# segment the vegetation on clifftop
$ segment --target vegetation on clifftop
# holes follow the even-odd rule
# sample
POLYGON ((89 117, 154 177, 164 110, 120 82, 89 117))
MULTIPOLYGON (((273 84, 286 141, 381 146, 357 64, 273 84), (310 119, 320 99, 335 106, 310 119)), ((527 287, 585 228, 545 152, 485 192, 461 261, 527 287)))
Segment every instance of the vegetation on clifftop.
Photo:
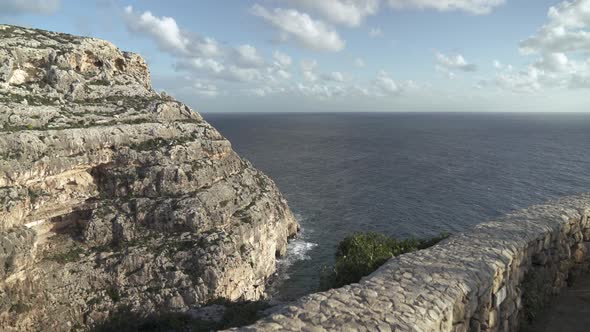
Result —
POLYGON ((324 290, 341 287, 345 285, 357 282, 363 277, 368 275, 373 272, 391 258, 406 253, 427 248, 434 245, 449 236, 449 234, 444 233, 432 238, 424 239, 419 239, 413 238, 400 240, 386 236, 382 234, 371 232, 365 233, 356 233, 347 237, 339 243, 336 254, 336 261, 333 267, 329 268, 325 268, 320 277, 320 289, 324 290))

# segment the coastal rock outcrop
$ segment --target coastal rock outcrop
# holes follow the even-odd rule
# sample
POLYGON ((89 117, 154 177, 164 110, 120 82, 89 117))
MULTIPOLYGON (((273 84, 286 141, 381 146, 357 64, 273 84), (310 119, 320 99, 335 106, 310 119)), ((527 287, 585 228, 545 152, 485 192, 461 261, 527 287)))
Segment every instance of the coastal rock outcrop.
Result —
POLYGON ((188 310, 218 298, 233 300, 258 299, 264 294, 266 280, 275 272, 276 257, 285 253, 288 238, 297 232, 298 225, 285 200, 270 179, 236 154, 227 140, 198 114, 185 105, 152 89, 148 66, 140 56, 120 50, 107 41, 0 24, 0 326, 7 331, 45 330, 64 331, 101 322, 120 307, 147 312, 159 310, 188 310))

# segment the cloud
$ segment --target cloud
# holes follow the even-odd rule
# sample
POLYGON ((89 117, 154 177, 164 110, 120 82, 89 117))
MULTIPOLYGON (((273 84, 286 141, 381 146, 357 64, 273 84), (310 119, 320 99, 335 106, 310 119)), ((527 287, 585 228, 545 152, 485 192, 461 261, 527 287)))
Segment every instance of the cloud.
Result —
POLYGON ((566 88, 573 89, 590 88, 590 60, 582 61, 578 61, 570 59, 564 53, 550 53, 543 56, 533 63, 529 65, 523 70, 515 71, 511 65, 502 65, 498 62, 498 72, 493 80, 483 80, 481 86, 488 86, 494 84, 503 89, 518 93, 531 93, 540 91, 545 88, 566 88))
POLYGON ((218 74, 225 70, 225 66, 219 62, 213 59, 197 58, 189 58, 187 59, 183 59, 177 62, 177 69, 186 69, 205 72, 218 74))
POLYGON ((316 84, 306 84, 298 83, 296 86, 295 91, 309 97, 314 97, 324 99, 333 97, 346 95, 347 88, 338 85, 316 84))
POLYGON ((493 64, 494 68, 500 70, 504 69, 508 71, 512 71, 513 70, 513 66, 508 64, 509 65, 505 65, 503 64, 498 60, 494 60, 492 64, 493 64))
POLYGON ((334 24, 340 24, 353 27, 359 26, 364 20, 368 16, 376 14, 379 8, 380 0, 320 0, 287 0, 288 4, 310 10, 321 15, 334 24))
POLYGON ((294 9, 287 9, 277 8, 270 10, 256 4, 251 9, 252 14, 261 18, 269 24, 277 29, 279 34, 279 41, 283 42, 293 39, 299 45, 312 50, 322 51, 337 52, 343 50, 345 46, 345 42, 333 28, 321 21, 312 19, 308 14, 300 12, 294 9))
POLYGON ((581 51, 590 52, 590 32, 587 30, 590 25, 590 0, 577 0, 571 2, 565 1, 549 9, 547 14, 549 22, 540 28, 537 34, 528 38, 520 43, 520 50, 523 54, 546 53, 564 52, 581 51))
POLYGON ((220 93, 215 85, 199 82, 195 82, 192 87, 192 92, 196 93, 203 96, 214 97, 216 96, 220 93))
POLYGON ((439 52, 435 53, 437 64, 442 67, 451 70, 459 70, 467 72, 472 72, 477 70, 477 68, 474 64, 467 62, 465 58, 460 54, 453 55, 449 56, 443 54, 439 52))
POLYGON ((353 86, 353 91, 362 95, 370 97, 376 97, 397 96, 401 95, 410 90, 414 90, 419 88, 418 84, 411 80, 403 81, 398 81, 394 79, 385 71, 381 69, 377 74, 371 85, 367 88, 357 85, 359 84, 353 86))
POLYGON ((9 15, 32 14, 53 14, 59 9, 60 5, 60 0, 2 0, 0 3, 0 16, 9 15))
POLYGON ((495 83, 500 87, 504 89, 519 93, 523 92, 527 93, 536 92, 541 89, 540 74, 539 70, 533 67, 529 67, 527 70, 514 73, 503 72, 497 75, 495 79, 495 83))
POLYGON ((316 60, 315 60, 306 59, 302 60, 300 64, 303 71, 312 71, 316 68, 318 64, 316 60))
POLYGON ((330 72, 318 74, 316 71, 318 66, 317 60, 303 59, 300 64, 302 71, 303 76, 306 81, 310 82, 314 82, 320 79, 325 82, 344 82, 345 79, 343 74, 341 72, 337 71, 330 72))
POLYGON ((212 56, 219 55, 220 51, 218 43, 213 38, 202 38, 196 35, 181 30, 174 19, 170 17, 156 17, 151 12, 146 11, 140 15, 135 13, 132 6, 128 6, 124 8, 124 16, 125 22, 129 30, 136 33, 145 35, 153 39, 161 50, 166 52, 194 56, 212 56))
POLYGON ((442 74, 448 78, 449 79, 454 79, 456 76, 457 75, 446 67, 436 64, 435 67, 435 71, 442 74))
POLYGON ((539 57, 524 70, 517 73, 505 73, 512 71, 512 67, 505 68, 500 66, 498 70, 504 70, 498 76, 497 82, 502 87, 524 92, 537 91, 543 88, 567 88, 571 89, 590 88, 590 47, 590 0, 563 1, 555 6, 550 7, 547 14, 548 22, 541 27, 534 35, 520 42, 519 49, 523 55, 530 55, 535 54, 539 57))
POLYGON ((435 55, 436 61, 435 70, 443 74, 449 78, 449 79, 453 79, 456 75, 454 71, 457 70, 465 72, 473 72, 477 70, 476 65, 468 62, 461 54, 450 55, 446 55, 436 51, 435 55))
POLYGON ((286 54, 280 52, 276 50, 273 54, 273 59, 275 60, 275 64, 280 67, 287 67, 291 65, 292 63, 292 58, 286 54))
POLYGON ((315 70, 317 66, 318 65, 316 60, 304 59, 305 60, 301 60, 300 64, 303 76, 306 81, 308 81, 313 82, 318 80, 318 76, 315 72, 315 70))
POLYGON ((174 49, 182 51, 186 51, 189 42, 187 38, 182 35, 178 26, 173 18, 169 17, 164 17, 160 18, 153 16, 151 12, 147 11, 139 16, 134 15, 132 6, 125 7, 126 21, 127 25, 132 31, 142 33, 153 37, 158 44, 163 50, 174 49))
POLYGON ((374 82, 375 85, 381 92, 389 95, 394 94, 399 94, 401 91, 401 89, 397 82, 392 79, 385 71, 380 71, 377 76, 374 82))
POLYGON ((336 72, 324 73, 319 76, 325 81, 342 82, 344 81, 344 75, 340 72, 334 71, 336 72))
POLYGON ((359 68, 361 68, 365 66, 365 61, 361 58, 356 58, 354 61, 355 66, 359 68))
POLYGON ((288 72, 282 69, 278 69, 276 72, 276 74, 280 77, 284 79, 289 79, 291 77, 291 73, 288 72))
POLYGON ((233 53, 234 59, 234 63, 241 67, 248 68, 257 67, 261 67, 265 65, 265 61, 258 53, 257 49, 255 47, 245 44, 247 45, 242 45, 234 49, 233 53))
POLYGON ((502 5, 507 1, 503 0, 388 0, 388 4, 395 9, 415 8, 416 9, 432 9, 440 11, 463 11, 472 14, 481 15, 488 14, 497 7, 502 5))
POLYGON ((372 28, 369 32, 369 36, 373 38, 382 37, 383 35, 383 33, 381 29, 377 28, 372 28))

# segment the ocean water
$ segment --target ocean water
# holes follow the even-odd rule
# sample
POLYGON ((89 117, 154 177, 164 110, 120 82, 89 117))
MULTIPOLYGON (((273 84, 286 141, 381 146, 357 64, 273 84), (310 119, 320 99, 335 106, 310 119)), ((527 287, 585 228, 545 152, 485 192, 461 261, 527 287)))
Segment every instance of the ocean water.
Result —
POLYGON ((479 223, 499 216, 507 212, 561 196, 590 191, 590 114, 500 114, 424 113, 252 114, 227 113, 223 114, 204 114, 205 118, 231 141, 235 150, 272 178, 284 194, 303 228, 302 235, 290 243, 288 255, 280 261, 278 278, 272 288, 278 299, 292 299, 316 290, 321 266, 332 264, 337 243, 346 236, 357 231, 375 231, 401 238, 412 236, 424 237, 444 232, 459 232, 479 223))

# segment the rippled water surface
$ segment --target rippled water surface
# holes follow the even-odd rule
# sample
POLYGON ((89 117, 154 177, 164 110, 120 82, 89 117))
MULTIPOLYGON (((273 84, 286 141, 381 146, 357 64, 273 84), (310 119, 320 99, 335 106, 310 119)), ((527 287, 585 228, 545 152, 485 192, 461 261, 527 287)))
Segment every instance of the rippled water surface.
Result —
POLYGON ((281 298, 293 298, 312 291, 317 287, 320 267, 332 263, 336 245, 343 237, 356 231, 376 231, 399 237, 436 235, 441 232, 456 232, 509 211, 560 196, 590 191, 590 114, 476 114, 404 113, 276 114, 227 114, 204 114, 205 118, 231 141, 235 150, 273 178, 286 197, 304 229, 302 236, 290 245, 289 255, 281 262, 281 277, 276 286, 281 298))

